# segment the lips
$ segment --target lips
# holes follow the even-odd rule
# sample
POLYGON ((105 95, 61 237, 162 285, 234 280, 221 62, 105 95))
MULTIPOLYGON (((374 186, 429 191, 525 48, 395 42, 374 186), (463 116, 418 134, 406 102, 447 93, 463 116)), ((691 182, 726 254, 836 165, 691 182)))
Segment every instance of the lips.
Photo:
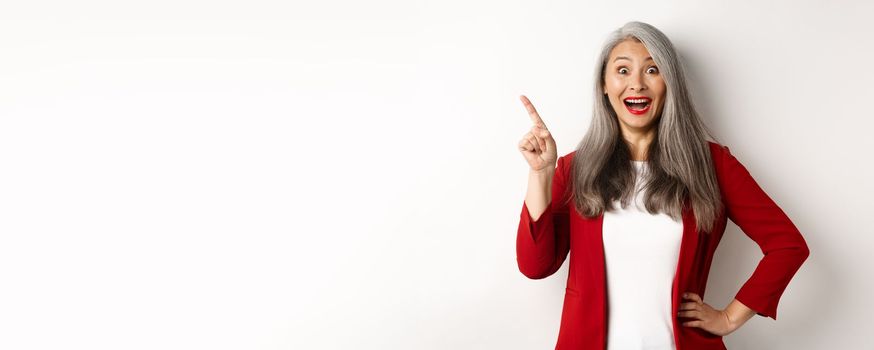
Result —
POLYGON ((651 98, 644 96, 631 96, 624 99, 623 100, 627 110, 631 113, 636 115, 640 115, 646 113, 650 109, 652 102, 651 98))

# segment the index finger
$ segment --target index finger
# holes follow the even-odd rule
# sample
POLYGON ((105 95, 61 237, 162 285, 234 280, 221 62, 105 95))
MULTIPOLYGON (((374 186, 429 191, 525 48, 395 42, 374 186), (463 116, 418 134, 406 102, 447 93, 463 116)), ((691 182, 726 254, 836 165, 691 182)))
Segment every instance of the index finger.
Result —
POLYGON ((539 125, 544 128, 546 128, 545 124, 537 112, 535 108, 528 98, 524 95, 520 95, 520 99, 522 100, 523 104, 527 110, 531 119, 535 125, 539 125))
POLYGON ((691 292, 684 294, 683 298, 693 300, 699 303, 703 303, 703 301, 700 297, 700 296, 695 293, 692 293, 691 292))

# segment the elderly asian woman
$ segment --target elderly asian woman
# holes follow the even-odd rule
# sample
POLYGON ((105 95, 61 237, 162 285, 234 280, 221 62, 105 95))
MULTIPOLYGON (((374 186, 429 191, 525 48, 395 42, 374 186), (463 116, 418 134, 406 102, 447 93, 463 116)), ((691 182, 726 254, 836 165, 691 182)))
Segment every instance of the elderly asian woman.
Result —
POLYGON ((555 139, 528 98, 520 96, 533 124, 517 146, 530 168, 527 192, 522 207, 516 241, 517 262, 520 272, 530 279, 542 279, 555 273, 569 256, 569 268, 556 349, 669 349, 676 350, 725 349, 722 337, 732 333, 757 314, 776 319, 777 304, 789 282, 809 255, 807 244, 795 225, 767 194, 726 146, 716 142, 692 104, 680 59, 668 37, 649 23, 630 22, 613 32, 603 46, 595 69, 593 114, 589 128, 575 150, 558 157, 555 139), (756 269, 723 310, 703 301, 712 258, 729 219, 762 248, 764 255, 756 269))

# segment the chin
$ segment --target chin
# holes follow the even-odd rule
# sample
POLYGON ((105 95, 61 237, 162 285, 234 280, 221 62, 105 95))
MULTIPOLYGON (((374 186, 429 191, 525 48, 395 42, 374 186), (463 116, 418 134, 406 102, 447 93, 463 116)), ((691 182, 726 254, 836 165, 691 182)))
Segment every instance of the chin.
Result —
POLYGON ((655 118, 648 116, 643 117, 635 116, 628 116, 623 118, 623 122, 626 126, 631 127, 637 129, 644 129, 648 128, 653 125, 655 118))

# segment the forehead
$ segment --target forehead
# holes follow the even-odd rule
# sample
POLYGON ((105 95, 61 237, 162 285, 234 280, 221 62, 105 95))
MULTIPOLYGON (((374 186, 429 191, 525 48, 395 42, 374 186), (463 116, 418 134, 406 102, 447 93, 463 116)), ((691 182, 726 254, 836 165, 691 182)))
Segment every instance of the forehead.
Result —
POLYGON ((627 59, 620 59, 619 62, 628 62, 627 60, 638 62, 642 62, 646 60, 651 59, 649 51, 646 48, 644 44, 633 39, 626 39, 615 46, 611 51, 609 57, 609 63, 613 63, 618 57, 623 57, 627 59))

